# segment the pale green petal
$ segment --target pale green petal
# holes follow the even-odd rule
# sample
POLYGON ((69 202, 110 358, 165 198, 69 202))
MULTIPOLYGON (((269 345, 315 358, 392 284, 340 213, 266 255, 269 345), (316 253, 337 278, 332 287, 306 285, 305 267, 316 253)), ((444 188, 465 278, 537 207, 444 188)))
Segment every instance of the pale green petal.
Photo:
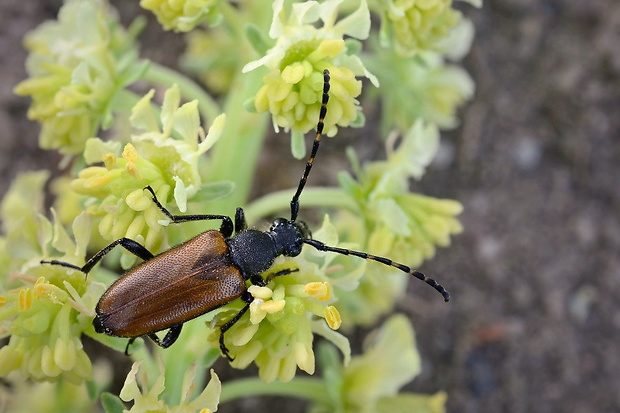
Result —
POLYGON ((136 376, 138 372, 140 366, 142 362, 138 361, 133 363, 131 369, 126 378, 123 386, 119 394, 119 396, 123 401, 128 402, 136 399, 141 396, 141 393, 136 380, 136 376))
POLYGON ((301 26, 313 23, 317 21, 320 17, 321 9, 317 1, 306 1, 305 2, 297 3, 293 4, 291 14, 288 20, 292 23, 301 26))
POLYGON ((345 55, 340 57, 340 61, 342 65, 352 70, 356 75, 360 76, 364 76, 368 78, 375 87, 379 87, 380 85, 379 81, 375 75, 368 71, 359 57, 354 55, 345 55))
POLYGON ((201 409, 208 409, 213 412, 217 411, 220 397, 222 384, 218 376, 212 368, 210 371, 211 378, 208 384, 199 396, 194 399, 187 407, 188 411, 195 411, 201 409))
POLYGON ((387 199, 382 199, 377 201, 377 210, 380 211, 380 216, 381 220, 393 233, 405 236, 410 236, 411 232, 408 226, 403 224, 409 221, 409 218, 407 214, 393 198, 389 198, 387 199))
MULTIPOLYGON (((273 13, 273 17, 269 32, 269 36, 273 39, 279 38, 283 31, 285 16, 284 4, 284 0, 274 0, 272 4, 273 13)), ((254 69, 248 69, 249 71, 254 69)), ((244 72, 246 71, 244 67, 244 72)))
POLYGON ((132 109, 132 113, 130 119, 131 124, 134 128, 146 131, 159 131, 159 124, 151 108, 151 101, 154 94, 155 90, 151 89, 148 93, 144 95, 132 109))
POLYGON ((65 229, 60 222, 57 215, 56 211, 52 208, 51 210, 53 218, 54 226, 54 235, 52 241, 52 246, 57 250, 65 255, 71 255, 75 252, 76 248, 75 244, 65 229))
POLYGON ((180 101, 180 91, 178 85, 174 84, 174 85, 165 91, 164 97, 160 116, 163 124, 163 131, 165 137, 169 136, 172 126, 174 117, 176 112, 179 107, 180 101))
POLYGON ((93 164, 98 163, 102 161, 103 156, 109 153, 118 154, 121 152, 121 142, 112 140, 104 141, 97 137, 93 137, 88 139, 85 144, 85 148, 83 154, 86 164, 93 164))
POLYGON ((183 181, 177 176, 173 176, 173 180, 175 181, 174 196, 177 206, 182 213, 185 213, 187 210, 187 190, 183 181))
POLYGON ((366 0, 362 0, 356 11, 348 15, 338 22, 334 27, 335 32, 342 36, 345 35, 362 40, 368 38, 370 30, 371 24, 370 14, 366 0))
POLYGON ((200 118, 198 110, 198 100, 194 100, 183 105, 174 112, 174 128, 188 144, 193 145, 197 144, 200 126, 200 118))
POLYGON ((224 128, 226 120, 226 114, 221 114, 214 119, 212 124, 205 138, 199 145, 198 152, 202 154, 208 150, 219 140, 222 135, 224 128))
POLYGON ((345 390, 348 395, 349 400, 361 403, 365 401, 372 401, 382 396, 395 395, 401 387, 410 381, 421 372, 421 363, 419 354, 416 348, 413 330, 409 320, 403 315, 396 315, 389 318, 380 329, 366 339, 364 355, 353 358, 345 373, 345 390))
POLYGON ((388 155, 388 160, 391 164, 400 166, 407 170, 410 176, 420 179, 424 173, 425 169, 435 157, 439 147, 439 131, 435 124, 426 124, 421 120, 417 120, 406 133, 400 146, 395 151, 388 155))

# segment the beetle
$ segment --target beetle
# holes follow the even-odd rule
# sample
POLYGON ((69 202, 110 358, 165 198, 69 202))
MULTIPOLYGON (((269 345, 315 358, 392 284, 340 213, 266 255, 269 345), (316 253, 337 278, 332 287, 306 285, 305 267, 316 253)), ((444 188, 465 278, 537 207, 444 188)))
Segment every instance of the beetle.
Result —
POLYGON ((160 204, 151 186, 143 188, 151 193, 153 202, 172 223, 205 220, 222 220, 220 230, 208 230, 181 244, 155 256, 138 242, 127 238, 116 240, 93 256, 81 267, 59 260, 43 260, 44 264, 58 265, 78 270, 86 274, 118 244, 144 261, 127 272, 107 289, 98 302, 93 323, 96 332, 129 339, 125 352, 137 337, 147 337, 163 348, 171 346, 179 337, 183 323, 240 298, 245 302, 244 307, 232 318, 220 327, 219 347, 221 351, 229 360, 233 360, 224 342, 224 335, 247 311, 253 299, 246 286, 246 281, 259 286, 265 286, 272 277, 288 274, 296 270, 284 270, 264 278, 260 275, 270 268, 279 255, 294 257, 300 254, 305 243, 320 251, 356 256, 394 267, 425 282, 437 290, 447 302, 450 297, 444 287, 422 273, 402 264, 363 252, 329 246, 313 238, 304 222, 297 222, 300 196, 304 188, 315 159, 323 132, 330 87, 329 71, 325 70, 320 112, 312 149, 297 189, 290 202, 291 219, 277 218, 268 231, 247 228, 243 209, 237 208, 234 220, 224 215, 173 215, 160 204), (168 330, 162 340, 154 333, 168 330))

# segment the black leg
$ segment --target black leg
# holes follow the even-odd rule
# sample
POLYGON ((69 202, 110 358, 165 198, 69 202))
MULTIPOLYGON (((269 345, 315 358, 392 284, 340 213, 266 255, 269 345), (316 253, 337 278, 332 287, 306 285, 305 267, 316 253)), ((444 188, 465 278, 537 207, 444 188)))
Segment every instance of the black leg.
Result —
POLYGON ((239 233, 247 228, 247 224, 245 219, 244 212, 242 208, 238 207, 236 210, 235 219, 235 233, 239 233))
POLYGON ((136 339, 135 337, 129 339, 124 352, 126 356, 128 356, 130 355, 128 349, 129 351, 129 348, 133 343, 136 339))
POLYGON ((182 329, 183 324, 181 323, 172 326, 161 341, 154 332, 149 334, 148 333, 148 337, 159 346, 163 348, 167 348, 171 346, 178 338, 182 329))
POLYGON ((286 275, 300 270, 296 268, 292 269, 288 268, 290 269, 285 269, 277 272, 268 274, 266 278, 264 278, 258 274, 251 276, 250 280, 252 284, 257 286, 262 287, 266 286, 274 277, 286 275))
POLYGON ((233 223, 230 217, 221 215, 183 215, 177 216, 173 215, 165 208, 161 204, 158 200, 153 190, 150 186, 143 188, 152 194, 152 200, 161 211, 174 223, 179 223, 191 221, 210 220, 222 220, 222 224, 220 230, 225 238, 230 238, 233 233, 233 223))
POLYGON ((122 238, 113 242, 89 259, 84 266, 80 267, 66 262, 55 260, 42 260, 41 264, 48 264, 57 265, 78 270, 88 274, 91 269, 108 253, 117 245, 120 245, 128 251, 140 258, 146 261, 151 259, 155 256, 143 246, 135 241, 128 238, 122 238))
POLYGON ((241 297, 246 304, 233 318, 220 327, 220 332, 221 332, 219 341, 220 345, 220 349, 227 359, 231 362, 235 359, 229 355, 229 351, 224 342, 224 334, 235 324, 236 324, 247 311, 249 309, 250 305, 254 299, 253 296, 247 292, 241 297))

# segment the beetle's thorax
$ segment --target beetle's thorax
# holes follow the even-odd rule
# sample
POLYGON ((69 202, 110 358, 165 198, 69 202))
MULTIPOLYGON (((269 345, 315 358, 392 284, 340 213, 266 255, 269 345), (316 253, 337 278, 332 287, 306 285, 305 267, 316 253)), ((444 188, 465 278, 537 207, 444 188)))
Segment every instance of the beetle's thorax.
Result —
POLYGON ((302 225, 283 218, 278 218, 273 223, 269 231, 265 232, 254 229, 243 230, 227 241, 229 246, 231 259, 242 272, 244 278, 248 279, 253 275, 262 273, 270 267, 278 256, 282 255, 294 257, 300 254, 303 244, 303 239, 310 237, 302 225))
POLYGON ((232 261, 241 271, 245 279, 249 279, 252 275, 259 274, 267 270, 273 263, 276 257, 280 255, 272 238, 269 233, 260 231, 255 229, 249 229, 240 232, 227 241, 230 249, 230 256, 232 261))

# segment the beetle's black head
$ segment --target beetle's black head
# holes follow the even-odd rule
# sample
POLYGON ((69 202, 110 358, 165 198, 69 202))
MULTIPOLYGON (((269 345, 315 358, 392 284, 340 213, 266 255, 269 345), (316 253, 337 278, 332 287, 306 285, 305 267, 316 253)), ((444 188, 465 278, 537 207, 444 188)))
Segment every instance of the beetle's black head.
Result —
POLYGON ((310 238, 310 234, 305 224, 293 222, 283 218, 277 218, 270 227, 270 232, 279 253, 282 255, 294 257, 300 255, 302 248, 304 239, 310 238))
POLYGON ((96 314, 93 320, 93 324, 94 328, 97 333, 102 333, 109 334, 109 330, 108 328, 104 326, 104 319, 105 317, 100 316, 102 315, 96 314))

